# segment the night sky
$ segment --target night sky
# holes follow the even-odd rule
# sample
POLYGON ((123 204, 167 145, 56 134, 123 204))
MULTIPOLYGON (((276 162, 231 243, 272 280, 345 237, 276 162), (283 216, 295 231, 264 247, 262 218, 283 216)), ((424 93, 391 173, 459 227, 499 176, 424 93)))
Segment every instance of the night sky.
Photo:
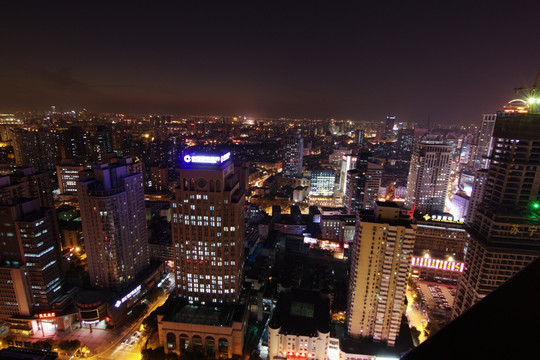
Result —
POLYGON ((479 123, 482 114, 496 111, 515 96, 512 88, 532 85, 540 68, 540 1, 496 3, 475 1, 387 2, 377 1, 369 5, 345 6, 314 1, 304 2, 290 0, 257 2, 192 2, 188 5, 136 5, 129 3, 110 5, 74 2, 63 6, 52 6, 47 2, 34 3, 4 2, 0 6, 0 111, 45 110, 55 104, 59 110, 86 109, 94 112, 157 113, 333 118, 359 120, 380 120, 393 113, 402 121, 441 123, 479 123))

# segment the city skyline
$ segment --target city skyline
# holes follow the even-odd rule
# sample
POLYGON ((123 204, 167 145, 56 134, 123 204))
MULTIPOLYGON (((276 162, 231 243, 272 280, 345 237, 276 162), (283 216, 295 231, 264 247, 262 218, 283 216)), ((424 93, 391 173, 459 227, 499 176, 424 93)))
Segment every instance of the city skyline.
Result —
POLYGON ((127 112, 244 115, 254 117, 271 116, 341 118, 359 121, 384 119, 387 114, 396 114, 399 121, 464 124, 477 121, 483 113, 491 113, 516 96, 512 88, 531 86, 539 69, 540 54, 533 45, 539 39, 534 30, 534 17, 540 4, 523 2, 510 9, 499 3, 485 8, 480 4, 392 4, 360 6, 284 4, 242 6, 238 5, 188 5, 135 7, 70 4, 63 7, 34 4, 2 4, 2 13, 11 15, 4 22, 4 31, 0 35, 7 56, 0 59, 2 84, 0 107, 4 112, 45 109, 54 104, 60 111, 87 108, 99 112, 127 112), (510 49, 526 49, 528 57, 515 57, 510 49))

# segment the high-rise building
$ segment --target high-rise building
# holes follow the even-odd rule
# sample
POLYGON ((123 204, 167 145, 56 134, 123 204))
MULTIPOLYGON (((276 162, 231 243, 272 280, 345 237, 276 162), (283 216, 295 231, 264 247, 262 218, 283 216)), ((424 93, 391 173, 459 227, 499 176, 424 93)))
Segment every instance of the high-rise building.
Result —
POLYGON ((95 287, 116 290, 121 290, 127 286, 149 265, 148 242, 142 175, 138 173, 130 173, 126 164, 102 164, 94 166, 92 170, 83 171, 77 186, 88 266, 91 284, 95 287))
POLYGON ((243 278, 244 248, 243 244, 244 234, 244 190, 240 185, 238 178, 234 173, 234 165, 228 152, 220 154, 185 154, 179 173, 179 185, 175 190, 175 198, 172 202, 172 231, 174 258, 174 268, 176 280, 176 293, 193 304, 232 303, 237 301, 242 288, 243 278))
POLYGON ((459 191, 453 195, 450 212, 454 217, 454 219, 460 221, 464 221, 466 217, 470 203, 470 197, 462 191, 459 191))
POLYGON ((474 210, 468 218, 469 231, 471 235, 465 259, 467 270, 458 285, 453 310, 454 317, 462 313, 503 283, 540 255, 540 204, 539 200, 540 184, 540 113, 508 113, 498 112, 493 131, 494 144, 491 160, 483 188, 483 200, 474 204, 474 210))
POLYGON ((358 129, 356 132, 356 141, 357 145, 359 145, 363 146, 365 143, 365 130, 361 129, 358 129))
POLYGON ((164 166, 152 166, 150 170, 150 175, 151 179, 152 189, 156 191, 169 191, 169 183, 168 168, 164 166))
POLYGON ((489 166, 489 158, 491 155, 493 147, 493 132, 496 118, 496 114, 484 114, 478 140, 478 145, 476 149, 476 155, 473 162, 473 170, 487 169, 489 166))
POLYGON ((283 165, 283 177, 302 177, 303 157, 303 139, 300 133, 296 133, 287 137, 286 137, 284 146, 283 165))
POLYGON ((474 174, 474 178, 470 197, 469 201, 469 205, 466 219, 468 223, 472 217, 476 212, 476 210, 480 203, 483 201, 484 195, 485 186, 487 179, 488 172, 486 168, 475 172, 474 174))
POLYGON ((54 207, 54 201, 52 191, 52 187, 48 172, 36 172, 34 168, 30 167, 28 168, 19 168, 8 175, 0 178, 0 201, 18 197, 31 198, 38 198, 41 207, 54 207))
POLYGON ((358 155, 356 166, 358 168, 348 171, 345 194, 344 205, 349 214, 353 214, 360 209, 373 209, 375 201, 378 199, 379 189, 381 184, 384 167, 371 161, 372 157, 371 153, 364 153, 358 155))
POLYGON ((339 191, 343 194, 345 194, 347 186, 347 172, 356 167, 357 156, 355 155, 344 155, 341 161, 340 177, 339 182, 339 191))
POLYGON ((0 264, 0 291, 2 295, 0 302, 0 317, 1 321, 7 321, 13 316, 19 316, 30 317, 32 314, 32 297, 30 291, 31 287, 26 276, 28 268, 20 263, 11 261, 0 264))
POLYGON ((443 212, 448 189, 450 176, 451 156, 450 147, 442 140, 437 137, 424 137, 416 146, 411 158, 407 187, 407 194, 405 202, 405 206, 410 209, 416 209, 422 212, 443 212))
MULTIPOLYGON (((2 266, 14 268, 26 267, 26 274, 30 288, 33 307, 34 312, 50 310, 54 301, 60 294, 63 282, 63 275, 61 269, 61 262, 59 243, 54 225, 55 214, 53 210, 40 208, 38 199, 26 199, 17 198, 3 202, 0 206, 0 259, 2 266)), ((21 275, 15 270, 10 270, 11 277, 21 275)), ((24 296, 25 291, 18 289, 13 290, 24 296)))
POLYGON ((414 129, 402 129, 398 131, 396 144, 399 154, 397 155, 407 158, 412 153, 414 145, 414 129))
POLYGON ((322 169, 312 171, 310 195, 317 196, 331 196, 334 194, 335 178, 335 171, 331 170, 326 170, 322 169))
POLYGON ((384 136, 388 139, 393 138, 394 136, 394 131, 393 131, 396 120, 396 116, 394 115, 390 116, 387 116, 386 119, 385 133, 384 136))
POLYGON ((363 179, 365 176, 357 169, 352 169, 347 172, 346 183, 346 187, 344 193, 344 206, 348 214, 355 214, 359 208, 359 198, 363 199, 364 193, 363 179))
POLYGON ((27 167, 32 167, 41 171, 54 169, 59 159, 59 153, 57 133, 49 129, 40 129, 35 131, 31 131, 19 128, 15 131, 13 143, 15 159, 17 164, 27 167))
POLYGON ((409 217, 401 217, 400 208, 394 203, 386 202, 377 202, 373 213, 365 212, 359 212, 352 252, 352 259, 349 283, 347 314, 348 334, 352 337, 371 337, 376 341, 386 341, 390 346, 394 346, 399 330, 404 309, 406 282, 415 240, 416 226, 409 217))

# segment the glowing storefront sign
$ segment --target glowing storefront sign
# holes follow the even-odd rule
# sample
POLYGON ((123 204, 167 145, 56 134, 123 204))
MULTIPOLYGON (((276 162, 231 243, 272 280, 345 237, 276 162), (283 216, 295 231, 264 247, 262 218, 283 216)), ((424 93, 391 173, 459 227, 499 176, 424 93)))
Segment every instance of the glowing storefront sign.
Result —
POLYGON ((56 317, 56 314, 53 312, 49 312, 51 313, 44 313, 38 314, 38 317, 42 319, 47 318, 52 318, 56 317))
POLYGON ((95 325, 99 323, 100 321, 101 320, 97 320, 89 321, 83 320, 82 323, 86 325, 95 325))
POLYGON ((193 155, 188 154, 184 156, 184 162, 187 163, 211 164, 214 164, 223 163, 229 159, 230 159, 231 154, 229 152, 220 156, 218 155, 199 155, 191 154, 193 155))
POLYGON ((124 302, 132 298, 138 294, 140 293, 142 287, 140 284, 138 287, 133 290, 121 299, 116 301, 115 306, 117 308, 121 306, 124 302))
POLYGON ((422 217, 427 221, 433 221, 449 223, 463 223, 463 221, 455 220, 454 220, 452 216, 442 215, 434 215, 426 214, 422 217))
POLYGON ((442 270, 456 272, 463 272, 465 268, 465 262, 460 262, 444 260, 428 258, 420 257, 412 257, 411 265, 423 268, 429 268, 442 270))

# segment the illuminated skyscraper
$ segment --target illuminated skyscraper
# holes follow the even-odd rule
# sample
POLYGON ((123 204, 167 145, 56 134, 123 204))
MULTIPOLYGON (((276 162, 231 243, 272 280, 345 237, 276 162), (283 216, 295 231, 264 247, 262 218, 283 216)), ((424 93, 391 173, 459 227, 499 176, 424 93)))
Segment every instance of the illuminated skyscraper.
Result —
POLYGON ((422 212, 443 212, 449 183, 451 159, 450 147, 441 140, 433 137, 424 137, 416 146, 411 158, 407 187, 407 194, 405 202, 405 206, 410 209, 416 209, 422 212))
POLYGON ((358 209, 373 209, 376 200, 377 201, 384 168, 379 164, 371 162, 373 158, 371 153, 363 153, 358 155, 356 166, 358 168, 348 171, 347 176, 344 205, 349 214, 355 214, 358 209))
POLYGON ((80 206, 84 239, 88 262, 88 269, 91 283, 94 287, 118 290, 125 288, 149 265, 148 242, 142 175, 138 173, 130 173, 126 165, 101 164, 81 173, 77 191, 80 206))
POLYGON ((315 170, 312 172, 311 185, 311 189, 310 194, 314 196, 331 196, 334 194, 335 178, 335 171, 331 170, 315 170))
POLYGON ((473 170, 487 169, 489 166, 489 158, 491 155, 493 148, 493 132, 496 118, 496 114, 484 114, 482 124, 480 130, 478 141, 478 145, 476 151, 476 155, 473 164, 473 170))
POLYGON ((377 341, 387 341, 389 346, 394 346, 399 330, 404 309, 404 302, 407 277, 414 245, 416 229, 410 218, 404 218, 400 216, 400 209, 395 203, 385 202, 377 202, 373 214, 366 212, 359 212, 352 252, 352 260, 349 281, 347 313, 348 334, 352 337, 371 337, 377 341))
POLYGON ((299 132, 294 134, 295 135, 290 135, 285 139, 283 161, 283 177, 302 177, 303 157, 303 140, 299 132))
MULTIPOLYGON (((10 273, 11 281, 15 277, 20 277, 22 272, 28 281, 34 312, 51 310, 54 300, 59 296, 63 282, 63 275, 61 269, 61 258, 59 245, 54 226, 54 210, 41 208, 38 199, 25 199, 15 198, 0 204, 0 259, 2 267, 11 268, 10 273)), ((24 290, 25 283, 16 284, 13 289, 22 302, 18 305, 26 307, 24 303, 28 290, 24 290)), ((5 308, 8 304, 4 303, 0 308, 5 308)), ((22 315, 26 312, 20 309, 22 315)))
POLYGON ((462 313, 503 283, 540 255, 540 178, 540 114, 506 113, 498 112, 493 131, 494 144, 491 161, 484 181, 473 189, 472 198, 477 198, 474 192, 483 188, 482 200, 473 202, 467 219, 471 236, 465 258, 467 269, 459 282, 453 309, 454 317, 462 313))
POLYGON ((234 172, 234 165, 230 158, 230 153, 222 154, 188 154, 184 156, 179 175, 179 185, 175 190, 175 198, 172 202, 172 231, 175 275, 176 279, 176 293, 193 304, 232 303, 237 301, 241 291, 243 279, 244 245, 244 190, 234 172))

